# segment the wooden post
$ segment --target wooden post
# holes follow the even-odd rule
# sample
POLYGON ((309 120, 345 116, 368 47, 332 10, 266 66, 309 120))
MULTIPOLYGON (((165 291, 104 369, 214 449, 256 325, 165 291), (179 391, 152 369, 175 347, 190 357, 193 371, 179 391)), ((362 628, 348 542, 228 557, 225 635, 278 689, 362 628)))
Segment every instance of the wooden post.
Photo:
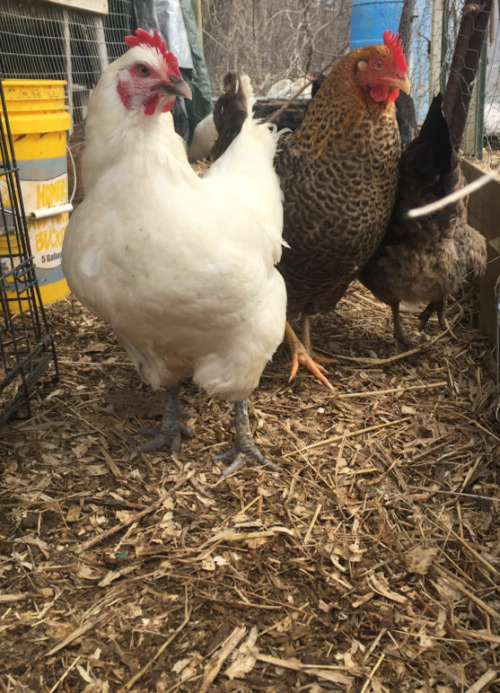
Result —
POLYGON ((99 60, 101 73, 106 69, 109 63, 105 38, 102 16, 98 16, 96 19, 96 37, 97 49, 99 60))
POLYGON ((440 91, 441 85, 442 53, 443 18, 444 10, 444 0, 433 0, 432 10, 431 27, 430 65, 429 86, 429 105, 435 95, 440 91))

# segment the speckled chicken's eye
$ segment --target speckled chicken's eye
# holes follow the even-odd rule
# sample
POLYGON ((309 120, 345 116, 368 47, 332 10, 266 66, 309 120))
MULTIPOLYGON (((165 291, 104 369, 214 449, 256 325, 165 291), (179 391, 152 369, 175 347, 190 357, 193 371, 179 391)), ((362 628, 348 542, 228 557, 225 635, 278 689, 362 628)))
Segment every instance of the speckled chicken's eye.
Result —
POLYGON ((383 69, 384 65, 383 61, 379 60, 375 60, 373 64, 374 69, 379 71, 383 69))
POLYGON ((143 64, 139 64, 137 67, 137 71, 140 75, 145 77, 148 76, 149 76, 150 72, 147 66, 143 64))

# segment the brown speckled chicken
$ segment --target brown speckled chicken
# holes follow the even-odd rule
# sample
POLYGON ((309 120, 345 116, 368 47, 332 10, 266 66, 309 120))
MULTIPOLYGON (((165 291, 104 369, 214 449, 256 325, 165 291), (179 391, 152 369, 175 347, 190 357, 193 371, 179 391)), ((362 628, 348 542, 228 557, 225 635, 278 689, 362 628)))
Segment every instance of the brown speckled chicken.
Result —
POLYGON ((400 301, 428 304, 420 317, 420 329, 424 328, 431 314, 436 311, 441 327, 445 327, 443 314, 446 297, 456 292, 466 279, 478 280, 484 272, 486 263, 486 242, 483 236, 467 224, 466 201, 462 199, 427 216, 411 219, 406 215, 409 210, 440 199, 464 185, 458 158, 452 147, 448 125, 442 112, 442 95, 434 98, 419 135, 404 151, 401 158, 399 190, 394 210, 382 243, 359 277, 363 284, 379 299, 391 307, 394 326, 394 338, 409 346, 409 341, 401 325, 399 307, 400 301))
POLYGON ((373 253, 382 239, 396 196, 400 142, 394 103, 400 90, 409 93, 406 62, 398 36, 388 31, 384 33, 384 45, 375 45, 353 50, 334 65, 309 107, 305 118, 295 132, 282 136, 274 162, 284 194, 284 237, 290 247, 285 248, 279 266, 287 286, 289 320, 302 313, 302 343, 288 323, 286 336, 292 352, 291 379, 301 363, 307 367, 325 384, 332 387, 323 374, 324 369, 319 363, 322 359, 312 352, 309 331, 309 315, 316 313, 325 313, 333 310, 351 282, 373 253))

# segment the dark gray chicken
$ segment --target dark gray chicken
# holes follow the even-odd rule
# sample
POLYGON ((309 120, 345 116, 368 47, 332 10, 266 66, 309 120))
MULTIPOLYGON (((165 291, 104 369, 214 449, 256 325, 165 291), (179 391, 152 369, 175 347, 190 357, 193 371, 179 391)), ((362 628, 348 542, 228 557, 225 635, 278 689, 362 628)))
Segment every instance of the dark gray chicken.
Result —
POLYGON ((396 117, 401 139, 401 143, 403 147, 410 143, 417 133, 417 121, 414 103, 411 95, 400 92, 400 93, 396 101, 396 117))
POLYGON ((214 107, 213 118, 218 135, 210 153, 210 158, 214 161, 220 157, 239 133, 247 116, 247 92, 251 87, 249 79, 246 75, 239 77, 235 71, 229 71, 223 78, 223 93, 218 99, 214 107), (241 85, 243 80, 246 85, 241 85))
POLYGON ((438 94, 433 100, 419 136, 410 143, 401 156, 399 187, 396 203, 384 237, 378 249, 359 275, 359 279, 377 298, 391 307, 394 326, 394 337, 406 346, 410 343, 401 324, 399 308, 400 302, 428 304, 420 316, 420 330, 424 328, 431 315, 436 311, 440 326, 444 327, 444 311, 446 298, 454 294, 465 281, 477 282, 484 272, 486 263, 486 242, 483 236, 467 224, 466 200, 462 199, 427 216, 411 219, 407 215, 409 210, 439 199, 464 186, 458 157, 452 147, 448 125, 442 111, 442 95, 438 94))

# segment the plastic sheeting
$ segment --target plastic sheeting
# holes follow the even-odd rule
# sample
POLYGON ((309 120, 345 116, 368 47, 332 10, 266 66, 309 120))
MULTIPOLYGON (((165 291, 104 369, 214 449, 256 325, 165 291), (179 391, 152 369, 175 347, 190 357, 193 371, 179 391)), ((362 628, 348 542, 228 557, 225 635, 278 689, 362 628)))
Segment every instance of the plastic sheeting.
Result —
POLYGON ((190 70, 194 68, 189 40, 184 22, 183 14, 179 0, 135 0, 134 7, 137 25, 151 33, 156 28, 167 43, 168 47, 177 57, 180 67, 190 70))

